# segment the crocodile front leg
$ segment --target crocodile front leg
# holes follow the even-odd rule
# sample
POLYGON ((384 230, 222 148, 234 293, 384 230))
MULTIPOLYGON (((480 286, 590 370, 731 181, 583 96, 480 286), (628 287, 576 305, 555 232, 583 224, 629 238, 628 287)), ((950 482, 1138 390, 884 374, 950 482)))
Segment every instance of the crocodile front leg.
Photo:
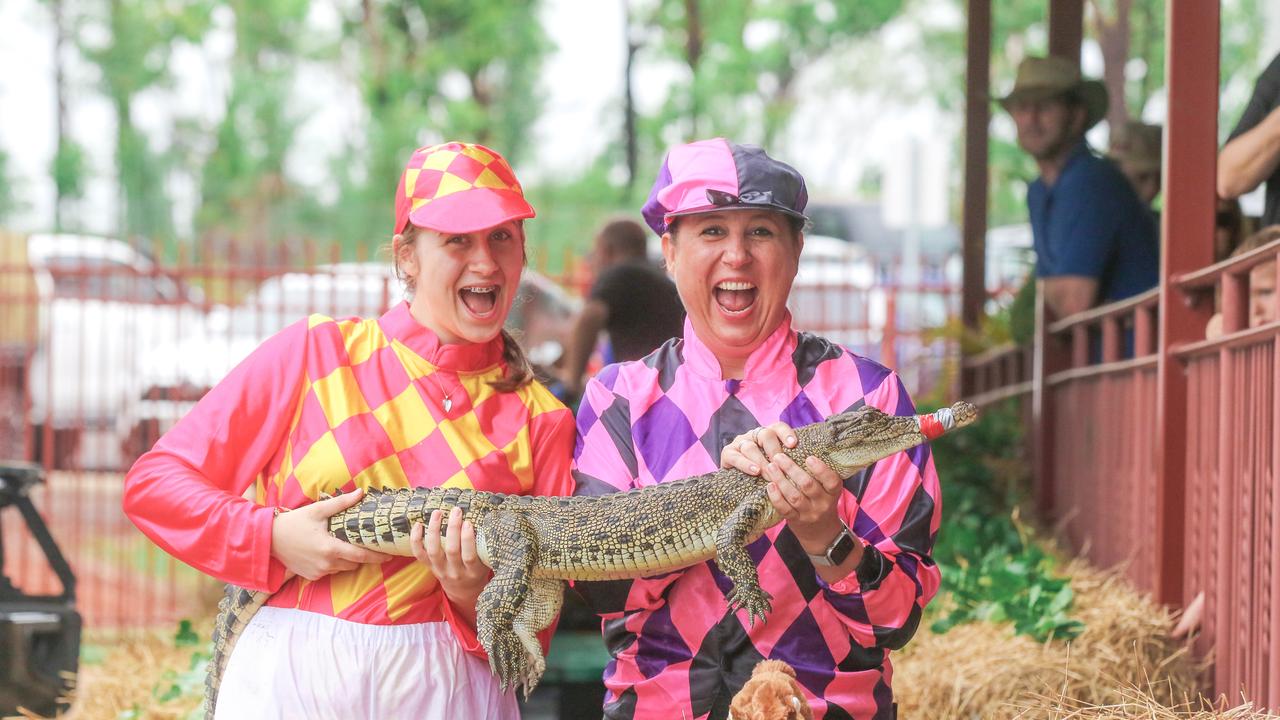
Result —
POLYGON ((524 690, 526 697, 536 686, 546 667, 537 633, 549 627, 559 613, 563 603, 565 584, 563 580, 548 578, 534 578, 530 584, 530 589, 515 618, 513 629, 523 645, 530 663, 529 671, 524 680, 524 690))
MULTIPOLYGON (((542 671, 531 658, 515 629, 515 622, 521 610, 522 600, 529 593, 533 578, 532 571, 535 560, 534 532, 531 525, 523 515, 510 512, 492 512, 482 520, 480 529, 484 536, 484 544, 489 550, 494 576, 479 596, 477 608, 477 635, 488 654, 492 672, 499 678, 503 690, 523 684, 526 697, 531 689, 528 679, 534 676, 534 684, 542 671)), ((534 654, 541 661, 541 653, 534 654)))
POLYGON ((752 626, 758 618, 761 622, 771 610, 771 596, 761 588, 756 567, 746 549, 747 539, 761 529, 773 510, 764 487, 744 499, 719 528, 716 537, 716 563, 729 579, 733 581, 734 586, 727 596, 729 610, 734 613, 739 609, 747 609, 752 626))

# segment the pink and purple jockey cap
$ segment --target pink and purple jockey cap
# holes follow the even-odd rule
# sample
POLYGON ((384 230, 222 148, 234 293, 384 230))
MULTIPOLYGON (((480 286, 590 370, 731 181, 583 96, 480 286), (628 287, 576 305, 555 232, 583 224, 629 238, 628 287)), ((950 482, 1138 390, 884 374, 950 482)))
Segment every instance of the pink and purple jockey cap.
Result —
POLYGON ((804 221, 808 218, 803 214, 808 198, 803 177, 790 165, 774 159, 758 146, 730 143, 722 137, 677 146, 669 150, 642 211, 647 224, 660 235, 666 232, 672 217, 716 210, 770 209, 804 221))
POLYGON ((535 211, 525 199, 522 188, 506 160, 498 153, 479 144, 450 142, 416 149, 405 167, 397 189, 395 205, 395 233, 401 233, 410 224, 445 233, 469 233, 497 226, 507 221, 535 217, 535 211))

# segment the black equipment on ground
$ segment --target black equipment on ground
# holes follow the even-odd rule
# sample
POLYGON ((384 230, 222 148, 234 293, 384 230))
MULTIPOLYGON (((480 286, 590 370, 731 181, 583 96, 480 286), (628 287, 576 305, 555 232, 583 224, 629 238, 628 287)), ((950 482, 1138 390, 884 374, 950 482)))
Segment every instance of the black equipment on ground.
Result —
POLYGON ((61 595, 31 596, 14 586, 4 571, 3 527, 0 527, 0 715, 15 715, 19 706, 50 717, 67 707, 67 692, 72 688, 77 670, 82 620, 75 608, 75 577, 30 498, 30 490, 44 479, 41 466, 22 463, 0 462, 0 511, 12 505, 22 517, 63 588, 61 595))

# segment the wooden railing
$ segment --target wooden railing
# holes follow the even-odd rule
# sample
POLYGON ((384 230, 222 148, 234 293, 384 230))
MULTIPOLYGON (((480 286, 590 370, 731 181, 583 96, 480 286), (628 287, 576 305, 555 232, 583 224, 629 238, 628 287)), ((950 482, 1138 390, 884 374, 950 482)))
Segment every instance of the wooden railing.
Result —
POLYGON ((1195 648, 1214 661, 1214 690, 1237 700, 1242 692, 1262 706, 1280 708, 1280 469, 1280 299, 1271 294, 1269 307, 1250 313, 1250 272, 1278 261, 1280 240, 1241 256, 1172 278, 1170 302, 1186 302, 1207 318, 1213 304, 1221 307, 1221 334, 1166 347, 1158 332, 1161 299, 1157 290, 1046 324, 1043 300, 1038 307, 1034 348, 999 348, 964 360, 964 392, 981 403, 1017 396, 1030 405, 1034 490, 1044 521, 1059 529, 1072 549, 1102 567, 1121 567, 1136 586, 1157 596, 1165 572, 1181 577, 1181 593, 1171 603, 1184 607, 1203 593, 1204 613, 1195 648), (1186 478, 1185 503, 1166 505, 1156 502, 1169 478, 1157 473, 1158 362, 1163 352, 1171 353, 1186 381, 1185 448, 1174 448, 1177 476, 1186 478), (1158 548, 1160 524, 1182 528, 1180 548, 1158 548), (1164 507, 1175 507, 1179 517, 1160 517, 1164 507), (1029 373, 1017 358, 1031 356, 1029 373), (1174 570, 1156 558, 1176 559, 1174 570))

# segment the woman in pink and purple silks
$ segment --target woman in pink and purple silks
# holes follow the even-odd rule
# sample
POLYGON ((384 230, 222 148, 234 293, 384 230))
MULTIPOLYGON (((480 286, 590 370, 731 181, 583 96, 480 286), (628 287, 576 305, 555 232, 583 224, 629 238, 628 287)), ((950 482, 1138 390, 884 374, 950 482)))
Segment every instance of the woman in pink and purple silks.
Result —
POLYGON ((769 498, 785 520, 748 547, 772 602, 772 614, 752 627, 745 611, 728 613, 724 593, 729 581, 710 562, 655 578, 578 586, 603 619, 603 634, 613 659, 605 671, 605 718, 645 720, 726 718, 731 698, 763 658, 790 663, 817 718, 893 718, 890 651, 902 647, 915 632, 924 607, 937 591, 940 574, 930 556, 941 512, 938 480, 927 446, 897 454, 844 481, 815 457, 798 466, 777 451, 795 442, 789 429, 867 404, 895 415, 914 414, 914 406, 896 373, 819 336, 793 330, 786 304, 804 243, 806 188, 800 173, 755 147, 714 139, 679 146, 669 151, 642 214, 662 240, 664 257, 688 313, 682 334, 641 360, 608 366, 589 383, 577 416, 576 493, 589 495, 625 490, 710 472, 723 463, 769 478, 769 498))

